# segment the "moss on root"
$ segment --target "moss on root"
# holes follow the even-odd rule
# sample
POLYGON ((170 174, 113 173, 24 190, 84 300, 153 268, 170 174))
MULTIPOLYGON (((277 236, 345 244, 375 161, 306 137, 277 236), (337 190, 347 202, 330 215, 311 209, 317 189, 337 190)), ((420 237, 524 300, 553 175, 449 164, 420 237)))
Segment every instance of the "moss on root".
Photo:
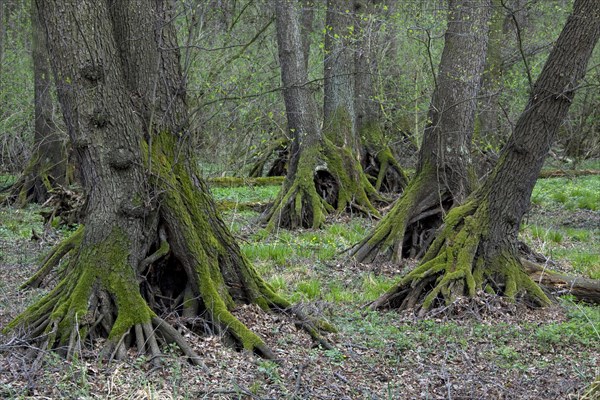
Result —
MULTIPOLYGON (((52 291, 25 311, 9 324, 8 329, 14 329, 21 326, 27 330, 33 340, 42 339, 48 349, 66 347, 68 354, 77 350, 78 346, 74 346, 75 337, 88 332, 102 322, 110 344, 114 345, 133 327, 137 324, 149 322, 154 315, 138 291, 130 289, 138 286, 135 270, 129 263, 129 241, 125 234, 116 227, 108 237, 98 243, 82 245, 80 237, 83 233, 83 227, 67 241, 67 245, 73 247, 72 253, 62 279, 52 291), (114 310, 112 304, 116 306, 114 310)), ((85 340, 87 334, 83 334, 79 339, 85 340)))
POLYGON ((162 195, 164 224, 169 233, 174 256, 182 263, 191 283, 191 290, 206 311, 210 314, 212 321, 234 337, 244 349, 257 351, 268 357, 272 356, 263 341, 236 318, 230 311, 239 303, 254 303, 265 309, 287 309, 291 304, 276 294, 274 290, 261 278, 242 253, 218 213, 214 201, 195 170, 188 170, 189 166, 182 163, 173 163, 176 142, 172 136, 164 134, 154 140, 151 148, 152 170, 162 195), (242 293, 231 291, 233 285, 243 288, 242 293))
POLYGON ((271 230, 277 227, 292 229, 303 227, 316 229, 322 227, 328 215, 333 212, 341 213, 352 210, 364 215, 379 217, 379 212, 373 205, 373 201, 385 201, 374 188, 362 170, 360 164, 349 149, 337 147, 329 139, 324 139, 322 145, 302 149, 298 163, 298 167, 293 179, 287 178, 284 183, 272 207, 265 213, 264 220, 267 225, 267 230, 271 230))
POLYGON ((378 191, 390 191, 401 192, 407 186, 409 181, 406 174, 394 156, 389 146, 386 144, 383 132, 377 122, 374 121, 362 127, 359 134, 366 150, 365 158, 363 161, 365 173, 369 176, 371 181, 374 182, 374 188, 378 191))
POLYGON ((549 304, 550 300, 536 283, 532 281, 523 268, 517 253, 508 246, 493 254, 485 254, 489 214, 486 201, 471 198, 467 203, 450 211, 445 221, 445 225, 438 231, 436 239, 423 258, 419 266, 404 277, 391 289, 372 304, 374 308, 395 308, 406 309, 416 307, 423 312, 441 303, 449 304, 461 296, 475 297, 480 290, 501 295, 513 300, 522 295, 532 304, 543 306, 549 304))
MULTIPOLYGON (((142 143, 146 164, 151 173, 152 191, 159 194, 160 207, 152 219, 157 233, 147 232, 144 238, 150 242, 144 248, 150 255, 132 255, 132 248, 140 248, 137 229, 127 233, 113 220, 112 230, 99 240, 99 231, 89 227, 81 228, 57 247, 46 260, 40 272, 32 281, 37 283, 67 254, 68 260, 58 273, 59 280, 55 288, 11 322, 7 329, 24 328, 28 340, 43 342, 38 348, 64 348, 68 357, 81 349, 79 341, 101 337, 108 338, 101 354, 109 359, 126 357, 125 347, 135 342, 140 353, 146 351, 154 362, 158 362, 160 350, 156 339, 161 337, 168 342, 175 342, 194 364, 202 363, 180 333, 157 315, 165 310, 155 300, 162 283, 151 279, 183 273, 185 289, 180 286, 166 297, 162 293, 158 297, 172 302, 174 308, 165 311, 180 310, 184 317, 199 317, 217 331, 235 339, 241 348, 259 353, 268 358, 275 357, 264 342, 233 315, 232 310, 240 303, 254 303, 266 310, 290 310, 291 303, 279 296, 257 273, 242 253, 217 212, 217 208, 205 184, 194 169, 184 161, 177 161, 177 138, 166 133, 154 136, 151 144, 142 143), (157 269, 167 275, 154 275, 157 269)), ((324 342, 317 329, 327 325, 307 320, 304 328, 316 341, 324 342)))
POLYGON ((370 262, 379 256, 387 258, 397 262, 402 258, 403 246, 409 225, 417 220, 421 214, 433 207, 435 209, 441 201, 439 197, 435 192, 437 185, 433 184, 435 177, 433 168, 424 167, 411 181, 389 212, 383 217, 372 231, 359 243, 353 248, 350 254, 360 262, 370 262))
POLYGON ((263 217, 269 231, 277 227, 283 227, 289 229, 294 229, 302 227, 319 228, 324 224, 326 217, 333 209, 317 192, 314 181, 315 170, 319 164, 321 150, 320 145, 301 149, 297 170, 292 180, 286 179, 273 205, 263 217))

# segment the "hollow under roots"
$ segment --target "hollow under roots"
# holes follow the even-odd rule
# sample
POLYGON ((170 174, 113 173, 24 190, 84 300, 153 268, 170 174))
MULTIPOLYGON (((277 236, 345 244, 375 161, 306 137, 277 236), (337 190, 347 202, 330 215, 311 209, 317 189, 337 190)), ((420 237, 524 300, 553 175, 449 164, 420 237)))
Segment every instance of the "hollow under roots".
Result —
POLYGON ((379 218, 380 214, 372 202, 386 202, 369 181, 360 164, 348 150, 337 147, 326 138, 322 147, 318 146, 302 150, 295 175, 286 179, 278 196, 273 205, 263 216, 269 230, 278 227, 289 229, 302 228, 320 228, 329 214, 333 212, 341 213, 347 211, 356 212, 363 215, 379 218))
MULTIPOLYGON (((226 301, 213 300, 209 307, 210 295, 199 298, 191 297, 190 281, 174 258, 164 232, 161 232, 161 241, 150 255, 140 263, 138 272, 123 267, 125 259, 109 255, 118 253, 119 249, 112 246, 123 239, 117 234, 103 244, 91 249, 81 246, 84 230, 83 226, 57 247, 47 258, 38 272, 24 286, 35 287, 57 281, 56 286, 43 298, 24 312, 9 325, 8 329, 22 329, 24 339, 34 345, 28 356, 36 363, 46 350, 54 349, 68 358, 73 358, 97 339, 106 339, 100 354, 103 360, 125 359, 129 347, 136 346, 138 354, 145 354, 153 364, 159 364, 161 356, 160 343, 174 343, 193 364, 202 365, 202 361, 179 331, 183 330, 204 334, 218 334, 237 347, 254 352, 266 358, 276 357, 263 341, 230 313, 231 305, 223 306, 226 301), (65 256, 69 257, 61 263, 65 256)), ((294 314, 300 326, 322 346, 331 347, 319 332, 334 329, 323 321, 311 319, 300 310, 294 310, 287 301, 276 296, 262 280, 258 285, 270 309, 294 314)))
POLYGON ((329 346, 318 332, 334 329, 324 321, 310 319, 300 311, 294 311, 289 302, 278 295, 257 273, 244 256, 220 217, 206 185, 187 164, 176 162, 174 140, 170 135, 156 136, 152 148, 145 149, 154 162, 148 164, 156 181, 156 191, 160 193, 161 208, 147 209, 146 221, 155 221, 142 233, 142 225, 126 233, 131 225, 113 221, 110 232, 104 232, 101 240, 97 230, 83 226, 55 248, 26 286, 38 286, 45 281, 56 286, 50 292, 11 322, 7 329, 23 328, 26 340, 40 343, 39 349, 60 349, 69 357, 79 352, 84 344, 92 342, 97 338, 107 338, 102 355, 106 358, 123 358, 127 347, 136 345, 140 353, 146 353, 154 360, 159 360, 159 341, 175 343, 192 362, 199 363, 200 359, 168 320, 178 316, 193 330, 199 333, 217 333, 240 348, 257 353, 267 358, 274 358, 273 354, 261 339, 231 313, 238 304, 256 304, 263 309, 290 312, 300 321, 299 325, 321 344, 329 346), (149 254, 135 254, 134 247, 149 254), (141 246, 140 239, 148 242, 141 246))
POLYGON ((544 292, 527 274, 523 269, 517 252, 508 247, 492 256, 485 253, 484 249, 487 209, 476 201, 471 201, 450 211, 443 227, 436 233, 436 238, 422 260, 419 266, 404 277, 385 294, 371 304, 371 308, 381 308, 418 309, 422 315, 429 309, 444 304, 449 304, 461 296, 474 297, 481 291, 505 296, 511 299, 521 296, 531 305, 548 305, 550 301, 544 292))
POLYGON ((434 179, 425 171, 416 175, 389 212, 385 215, 368 235, 351 249, 350 256, 359 262, 372 262, 378 259, 386 259, 397 263, 403 258, 421 258, 431 243, 436 229, 441 225, 443 214, 452 206, 453 198, 448 192, 438 193, 439 189, 434 179))

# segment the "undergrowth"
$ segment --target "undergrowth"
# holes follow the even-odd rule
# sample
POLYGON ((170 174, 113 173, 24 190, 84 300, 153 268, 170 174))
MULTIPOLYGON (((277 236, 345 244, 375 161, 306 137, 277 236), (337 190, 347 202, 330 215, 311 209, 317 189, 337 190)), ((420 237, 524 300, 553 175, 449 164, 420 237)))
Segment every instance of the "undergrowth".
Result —
MULTIPOLYGON (((294 398, 294 388, 307 372, 302 369, 315 364, 319 374, 379 373, 382 379, 373 381, 376 392, 392 398, 401 398, 406 385, 421 385, 416 381, 411 383, 405 371, 413 371, 425 381, 439 379, 440 370, 448 375, 442 378, 451 387, 459 380, 476 382, 479 376, 496 377, 505 375, 519 384, 540 385, 538 381, 557 368, 583 389, 599 375, 600 349, 600 308, 575 302, 572 298, 564 297, 557 308, 545 311, 510 310, 506 312, 494 311, 489 315, 465 314, 448 318, 443 312, 418 321, 411 313, 371 311, 364 307, 389 289, 407 267, 394 266, 388 269, 352 263, 344 258, 345 251, 364 236, 375 222, 364 218, 331 218, 322 230, 276 231, 268 234, 257 224, 259 212, 233 209, 224 213, 226 223, 236 235, 244 253, 276 292, 297 303, 308 305, 333 323, 339 331, 334 350, 309 349, 292 374, 278 364, 256 359, 252 372, 254 381, 246 387, 233 385, 226 393, 232 398, 275 397, 272 393, 285 393, 279 398, 294 398), (358 359, 363 370, 356 370, 358 359)), ((558 194, 558 188, 570 198, 589 192, 589 177, 551 183, 557 178, 541 180, 535 192, 541 200, 534 207, 522 229, 522 238, 536 250, 558 261, 565 270, 600 279, 598 245, 600 230, 590 225, 588 220, 598 213, 591 208, 579 208, 574 211, 585 213, 580 222, 558 194)), ((190 392, 185 382, 196 374, 180 363, 178 352, 165 349, 165 370, 159 374, 149 374, 145 357, 134 357, 131 363, 115 366, 105 381, 109 392, 121 386, 128 386, 126 398, 211 398, 210 392, 190 392)), ((0 207, 0 267, 12 274, 19 272, 24 280, 38 258, 48 246, 30 242, 32 231, 45 232, 36 207, 20 210, 0 207), (23 256, 24 243, 33 250, 23 256)), ((47 370, 37 381, 38 385, 52 388, 53 396, 68 398, 93 398, 99 382, 97 366, 85 360, 74 360, 66 364, 52 356, 48 359, 47 370), (59 369, 63 378, 55 379, 59 369)), ((270 202, 276 195, 278 187, 211 189, 217 198, 241 202, 270 202)), ((9 295, 17 290, 5 285, 0 278, 0 309, 5 310, 21 307, 40 293, 30 292, 16 303, 9 295)), ((286 347, 297 338, 277 324, 276 338, 286 347)), ((9 385, 0 390, 0 397, 24 397, 19 385, 9 385)), ((209 346, 206 359, 222 372, 229 368, 225 360, 211 359, 209 346)), ((353 398, 370 398, 363 389, 353 392, 353 398)), ((205 339, 214 346, 221 342, 205 339)), ((423 393, 430 393, 427 385, 423 393)))

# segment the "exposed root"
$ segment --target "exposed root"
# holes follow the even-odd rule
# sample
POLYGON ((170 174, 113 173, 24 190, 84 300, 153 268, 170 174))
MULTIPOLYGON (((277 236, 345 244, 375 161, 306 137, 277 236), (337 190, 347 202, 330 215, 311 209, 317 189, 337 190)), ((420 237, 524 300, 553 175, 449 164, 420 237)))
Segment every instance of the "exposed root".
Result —
POLYGON ((265 149, 260 150, 252 157, 256 159, 249 173, 249 177, 262 177, 265 166, 269 160, 274 158, 272 165, 266 175, 270 177, 275 176, 282 176, 286 174, 287 167, 288 149, 290 142, 287 138, 281 138, 269 142, 265 149))
POLYGON ((349 149, 336 147, 330 140, 325 139, 323 154, 325 158, 328 171, 335 180, 337 185, 337 196, 334 202, 330 202, 335 208, 339 212, 358 210, 362 215, 380 217, 378 210, 373 206, 373 202, 386 203, 389 201, 377 192, 364 172, 360 164, 349 149))
POLYGON ((74 249, 79 246, 83 237, 83 226, 80 226, 71 236, 63 241, 57 246, 55 246, 42 262, 42 265, 35 274, 22 285, 21 284, 21 289, 28 288, 35 288, 39 287, 45 278, 51 273, 53 269, 59 265, 60 261, 74 249))
POLYGON ((374 183, 374 187, 378 192, 393 193, 401 193, 407 185, 409 181, 407 176, 389 148, 389 146, 376 151, 369 149, 365 157, 365 162, 364 171, 374 183))
POLYGON ((499 294, 513 300, 518 296, 522 296, 532 305, 544 306, 551 302, 537 284, 533 282, 524 270, 517 254, 508 248, 493 255, 485 254, 484 246, 487 224, 487 208, 474 200, 450 211, 446 219, 445 225, 438 232, 435 240, 424 257, 420 265, 404 277, 391 289, 372 304, 372 308, 397 308, 401 309, 416 308, 420 309, 420 314, 424 314, 428 309, 443 304, 448 305, 460 296, 475 297, 476 293, 483 290, 489 293, 499 294))
POLYGON ((430 244, 433 232, 441 223, 443 213, 450 205, 452 200, 448 194, 439 194, 437 186, 429 173, 425 171, 415 176, 400 198, 396 202, 392 208, 366 237, 351 249, 350 256, 354 257, 358 262, 372 262, 379 257, 398 262, 404 257, 421 256, 430 244))
POLYGON ((280 227, 290 229, 301 228, 321 228, 328 214, 336 212, 354 211, 366 216, 379 217, 379 212, 373 205, 373 201, 383 202, 387 201, 374 188, 363 171, 359 163, 348 150, 337 147, 330 141, 325 138, 323 147, 304 149, 300 157, 296 173, 292 178, 288 177, 272 207, 262 216, 268 230, 280 227))
MULTIPOLYGON (((287 310, 291 304, 276 294, 247 261, 222 220, 204 182, 197 177, 197 172, 188 170, 185 165, 167 161, 178 159, 168 151, 175 151, 174 137, 166 134, 153 142, 151 166, 156 178, 157 192, 161 193, 161 207, 149 224, 152 229, 144 233, 145 246, 138 245, 142 232, 134 231, 131 238, 118 224, 110 224, 110 231, 101 236, 88 226, 77 231, 54 250, 29 285, 37 285, 62 258, 70 256, 58 275, 60 279, 53 290, 11 322, 7 329, 24 328, 29 342, 43 343, 42 350, 57 349, 69 358, 80 352, 83 345, 90 345, 95 339, 106 338, 101 354, 103 360, 121 359, 127 356, 127 348, 136 344, 139 354, 146 354, 157 367, 160 363, 160 342, 175 343, 192 363, 201 365, 201 360, 178 331, 159 316, 172 315, 189 320, 202 320, 201 326, 234 342, 238 348, 257 353, 266 358, 275 358, 274 354, 262 340, 230 312, 239 304, 256 304, 265 310, 287 310), (137 255, 133 249, 140 249, 137 255)), ((316 340, 325 343, 317 331, 326 324, 304 322, 304 328, 316 340)), ((304 315, 300 320, 309 321, 304 315)))
POLYGON ((297 178, 290 184, 284 183, 283 187, 273 205, 263 217, 267 223, 266 230, 272 230, 278 227, 293 229, 302 227, 319 228, 323 225, 328 214, 335 209, 323 199, 317 192, 314 183, 311 181, 307 182, 303 179, 297 178))

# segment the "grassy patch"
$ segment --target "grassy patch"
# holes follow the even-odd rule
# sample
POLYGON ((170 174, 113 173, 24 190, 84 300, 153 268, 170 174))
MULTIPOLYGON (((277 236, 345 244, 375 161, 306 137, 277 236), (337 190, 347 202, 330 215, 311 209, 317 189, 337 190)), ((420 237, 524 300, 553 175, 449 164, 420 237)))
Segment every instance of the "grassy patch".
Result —
POLYGON ((598 251, 598 244, 600 241, 600 229, 583 229, 564 227, 553 228, 536 225, 524 225, 521 230, 521 238, 535 249, 545 255, 554 260, 565 263, 576 272, 593 279, 600 279, 600 254, 598 251))
POLYGON ((211 188, 211 192, 217 201, 222 200, 227 200, 241 203, 260 202, 266 202, 273 201, 280 189, 280 186, 241 186, 237 187, 231 187, 227 188, 223 187, 215 187, 211 188))
POLYGON ((566 298, 562 300, 563 306, 567 308, 568 321, 561 323, 550 322, 537 328, 535 332, 535 339, 542 345, 551 345, 556 346, 565 345, 569 343, 577 343, 588 346, 598 346, 600 343, 600 308, 574 302, 572 298, 566 298))
POLYGON ((596 211, 600 210, 600 176, 595 175, 591 176, 583 176, 575 178, 551 178, 538 180, 532 194, 531 201, 534 204, 545 207, 560 207, 569 210, 575 210, 580 209, 596 211))
POLYGON ((11 242, 31 238, 33 228, 39 233, 43 228, 43 219, 38 213, 40 208, 36 206, 31 206, 25 209, 21 209, 9 207, 0 208, 0 240, 11 242))

